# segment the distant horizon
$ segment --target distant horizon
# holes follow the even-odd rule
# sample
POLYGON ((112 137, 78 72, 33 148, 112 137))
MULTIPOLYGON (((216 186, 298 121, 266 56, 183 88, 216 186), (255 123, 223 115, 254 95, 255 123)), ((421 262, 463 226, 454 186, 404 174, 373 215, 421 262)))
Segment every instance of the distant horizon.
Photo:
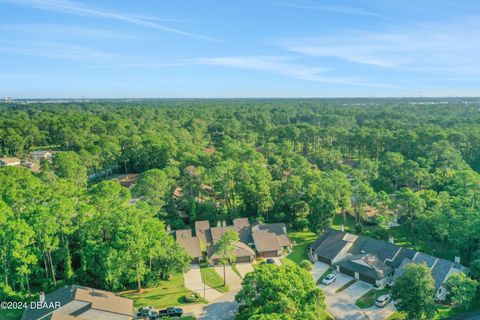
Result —
POLYGON ((256 98, 337 97, 480 96, 480 44, 477 33, 480 28, 480 2, 472 0, 419 1, 337 0, 276 0, 231 2, 219 1, 149 1, 121 2, 113 0, 0 0, 0 97, 7 96, 24 99, 100 97, 114 99, 128 97, 256 98))
POLYGON ((47 101, 64 100, 68 101, 111 100, 117 100, 121 101, 126 100, 241 100, 243 99, 248 100, 252 99, 263 100, 275 99, 282 100, 292 100, 303 99, 307 100, 324 99, 480 99, 480 95, 478 96, 317 96, 307 97, 309 96, 299 97, 253 97, 255 96, 247 97, 117 97, 82 97, 78 98, 56 97, 41 98, 33 97, 23 98, 7 97, 0 100, 0 103, 20 101, 27 101, 32 100, 47 101), (11 100, 7 100, 6 98, 11 98, 11 100))

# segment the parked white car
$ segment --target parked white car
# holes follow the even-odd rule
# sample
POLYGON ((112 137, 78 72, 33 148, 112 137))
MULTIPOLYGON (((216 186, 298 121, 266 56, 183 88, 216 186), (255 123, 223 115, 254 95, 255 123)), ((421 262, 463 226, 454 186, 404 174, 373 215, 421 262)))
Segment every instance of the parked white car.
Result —
POLYGON ((336 281, 336 275, 332 273, 328 274, 322 281, 322 284, 327 285, 329 285, 335 281, 336 281))
POLYGON ((375 304, 376 306, 381 308, 385 306, 389 303, 391 299, 390 295, 381 295, 376 299, 375 304))

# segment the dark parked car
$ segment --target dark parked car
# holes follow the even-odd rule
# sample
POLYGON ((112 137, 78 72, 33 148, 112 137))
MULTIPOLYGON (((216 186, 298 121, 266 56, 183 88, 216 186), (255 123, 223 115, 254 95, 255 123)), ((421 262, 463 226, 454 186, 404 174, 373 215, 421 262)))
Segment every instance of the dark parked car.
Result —
POLYGON ((272 258, 267 258, 266 260, 266 264, 276 264, 275 260, 272 258))
POLYGON ((162 317, 168 316, 169 317, 178 317, 182 316, 183 312, 184 312, 182 308, 168 307, 170 308, 164 309, 159 311, 159 316, 162 317))
POLYGON ((137 318, 147 318, 151 320, 158 319, 159 315, 159 313, 155 311, 154 310, 152 307, 144 307, 140 309, 139 309, 137 313, 137 318))

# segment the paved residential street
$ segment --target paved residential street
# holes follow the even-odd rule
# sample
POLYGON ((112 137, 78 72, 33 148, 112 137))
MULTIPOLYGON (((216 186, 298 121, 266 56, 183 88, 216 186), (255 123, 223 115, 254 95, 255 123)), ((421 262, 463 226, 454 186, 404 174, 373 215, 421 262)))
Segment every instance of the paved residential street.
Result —
MULTIPOLYGON (((192 265, 189 271, 184 274, 184 284, 187 289, 197 292, 200 296, 204 297, 204 284, 202 280, 200 269, 199 265, 192 265)), ((208 286, 205 286, 205 297, 209 302, 217 299, 223 294, 218 291, 208 286)))
POLYGON ((391 316, 396 310, 396 309, 393 302, 390 302, 388 305, 382 308, 379 308, 375 306, 372 307, 364 310, 365 314, 367 314, 369 320, 384 320, 391 316))
POLYGON ((231 292, 224 294, 219 298, 208 305, 204 310, 203 315, 198 319, 203 320, 227 320, 234 319, 235 313, 238 307, 238 303, 235 300, 235 296, 238 291, 231 291, 231 292))
POLYGON ((188 305, 182 306, 184 312, 183 316, 192 316, 198 319, 203 313, 207 305, 203 304, 191 304, 193 305, 188 305))

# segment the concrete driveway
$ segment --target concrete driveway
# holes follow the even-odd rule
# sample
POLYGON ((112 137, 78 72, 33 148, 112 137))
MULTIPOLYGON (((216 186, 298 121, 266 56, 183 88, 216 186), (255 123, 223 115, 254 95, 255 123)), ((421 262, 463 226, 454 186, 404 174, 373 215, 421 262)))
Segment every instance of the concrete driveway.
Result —
POLYGON ((326 294, 326 298, 327 310, 334 316, 336 320, 366 320, 368 319, 365 313, 355 305, 355 301, 352 301, 341 296, 332 295, 330 294, 326 294))
POLYGON ((186 288, 192 291, 197 292, 203 298, 205 293, 205 299, 208 301, 213 301, 219 298, 223 294, 218 291, 208 286, 204 285, 201 274, 199 265, 192 265, 189 271, 184 274, 184 284, 186 288))
POLYGON ((238 307, 238 303, 235 300, 235 296, 236 292, 230 292, 223 295, 219 298, 217 300, 213 301, 204 309, 203 314, 198 318, 201 320, 229 320, 234 319, 236 311, 238 307))
POLYGON ((335 294, 335 291, 353 279, 353 278, 347 275, 341 273, 335 272, 336 276, 336 281, 327 286, 327 285, 320 284, 319 286, 325 293, 329 292, 327 293, 335 294))
MULTIPOLYGON (((339 293, 336 293, 336 290, 351 281, 353 277, 335 271, 337 280, 328 286, 321 284, 317 286, 322 289, 326 297, 327 310, 334 316, 336 320, 368 320, 366 313, 355 305, 355 301, 365 293, 372 288, 372 286, 361 281, 356 282, 346 289, 339 293)), ((312 276, 316 281, 329 267, 326 263, 316 262, 312 272, 312 276)))
MULTIPOLYGON (((232 266, 226 265, 225 268, 226 282, 230 289, 234 291, 237 291, 241 289, 242 283, 242 279, 235 273, 231 267, 232 266)), ((224 277, 224 265, 214 266, 216 272, 217 272, 223 280, 224 277)))
POLYGON ((237 263, 236 265, 237 269, 242 277, 243 278, 244 278, 246 274, 253 271, 253 267, 251 263, 237 263))
POLYGON ((370 320, 385 320, 389 318, 395 311, 396 313, 396 309, 393 302, 390 302, 389 304, 382 308, 380 308, 376 306, 366 309, 364 309, 365 314, 367 315, 370 320))
POLYGON ((354 302, 359 298, 372 289, 373 286, 365 282, 361 281, 358 281, 353 284, 343 291, 337 294, 341 296, 354 302))
POLYGON ((321 262, 318 261, 313 264, 313 268, 312 272, 311 272, 315 282, 316 283, 321 276, 327 271, 330 266, 328 264, 321 262))

